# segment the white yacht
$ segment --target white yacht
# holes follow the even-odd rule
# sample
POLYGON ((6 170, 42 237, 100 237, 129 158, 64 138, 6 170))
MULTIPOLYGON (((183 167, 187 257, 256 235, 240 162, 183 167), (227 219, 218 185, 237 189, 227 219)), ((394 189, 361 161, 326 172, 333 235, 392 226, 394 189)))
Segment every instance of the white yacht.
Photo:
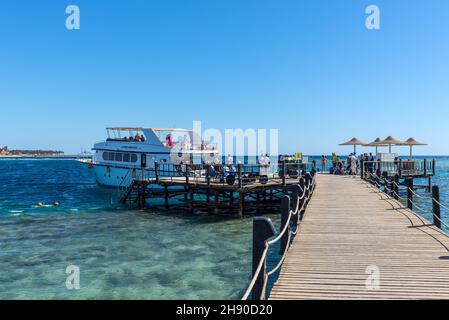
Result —
MULTIPOLYGON (((108 136, 106 140, 94 144, 92 160, 80 159, 79 161, 87 166, 95 176, 98 184, 109 187, 127 187, 132 183, 133 179, 141 177, 150 178, 154 172, 155 162, 168 168, 174 164, 183 164, 220 163, 218 148, 214 145, 205 142, 199 137, 195 137, 192 130, 168 128, 135 128, 115 127, 113 128, 106 128, 108 136)), ((176 175, 176 171, 169 174, 176 175)))

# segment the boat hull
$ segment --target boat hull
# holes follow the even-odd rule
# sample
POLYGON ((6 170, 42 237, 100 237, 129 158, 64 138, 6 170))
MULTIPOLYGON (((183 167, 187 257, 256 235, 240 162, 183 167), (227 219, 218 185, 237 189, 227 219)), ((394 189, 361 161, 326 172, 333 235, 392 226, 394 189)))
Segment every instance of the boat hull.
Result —
MULTIPOLYGON (((102 186, 108 187, 119 188, 126 188, 132 183, 133 179, 143 178, 142 170, 130 167, 117 167, 100 164, 96 164, 89 161, 78 161, 83 163, 95 178, 97 183, 102 186)), ((147 171, 145 171, 145 178, 151 178, 151 174, 147 171)))

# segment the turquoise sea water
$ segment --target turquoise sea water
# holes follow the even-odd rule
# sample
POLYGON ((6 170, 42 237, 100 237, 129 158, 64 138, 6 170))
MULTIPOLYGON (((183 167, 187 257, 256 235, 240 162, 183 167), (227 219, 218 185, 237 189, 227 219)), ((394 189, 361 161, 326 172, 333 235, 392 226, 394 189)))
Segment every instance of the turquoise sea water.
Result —
MULTIPOLYGON (((72 160, 0 160, 0 265, 0 299, 205 299, 235 299, 241 296, 250 274, 251 266, 251 217, 240 219, 233 216, 218 216, 159 210, 138 211, 118 206, 110 201, 115 197, 114 191, 97 186, 94 179, 84 167, 72 160), (80 269, 80 290, 67 290, 65 283, 67 275, 65 271, 68 265, 77 265, 80 269), (55 201, 61 202, 61 206, 36 207, 37 202, 50 204, 55 201)), ((273 220, 277 221, 278 215, 272 215, 273 220)))
MULTIPOLYGON (((110 200, 115 196, 112 190, 98 187, 89 172, 73 160, 0 160, 0 275, 0 299, 239 299, 248 282, 251 268, 251 217, 240 219, 233 216, 219 216, 150 209, 145 211, 131 210, 118 206, 110 200), (65 283, 67 275, 65 271, 68 265, 77 265, 80 269, 80 290, 67 290, 65 283), (37 201, 50 204, 55 201, 61 202, 61 206, 36 207, 37 201)), ((437 175, 433 181, 441 187, 441 202, 449 204, 449 157, 437 158, 437 175)), ((442 211, 443 219, 449 222, 449 212, 442 211)), ((277 225, 279 216, 272 214, 271 218, 277 225)), ((430 202, 421 205, 430 209, 430 202)), ((276 258, 273 252, 270 261, 276 258)))

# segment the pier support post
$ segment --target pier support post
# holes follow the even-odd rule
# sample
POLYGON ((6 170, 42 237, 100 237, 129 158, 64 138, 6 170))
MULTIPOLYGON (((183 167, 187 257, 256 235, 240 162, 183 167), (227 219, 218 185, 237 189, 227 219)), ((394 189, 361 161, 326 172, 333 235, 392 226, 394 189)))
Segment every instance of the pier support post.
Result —
POLYGON ((431 191, 432 185, 431 179, 431 176, 428 176, 428 185, 427 190, 430 194, 431 191))
POLYGON ((308 198, 309 196, 310 190, 308 188, 310 187, 311 181, 312 180, 310 175, 311 174, 307 172, 305 175, 305 187, 306 189, 305 198, 308 198))
POLYGON ((188 187, 186 186, 184 186, 184 206, 188 205, 187 204, 188 196, 188 187))
MULTIPOLYGON (((205 168, 207 169, 206 172, 206 178, 207 186, 209 187, 210 185, 210 171, 212 166, 210 165, 209 165, 205 168)), ((207 189, 209 190, 209 188, 207 189)))
POLYGON ((155 177, 156 183, 159 183, 159 164, 156 160, 154 163, 155 173, 155 177))
POLYGON ((432 209, 433 215, 433 221, 435 225, 436 226, 440 229, 441 229, 441 225, 440 204, 439 187, 437 186, 433 186, 432 189, 432 205, 433 211, 432 209))
POLYGON ((292 195, 291 202, 292 210, 296 210, 296 208, 298 208, 298 212, 296 212, 296 217, 294 217, 293 222, 293 226, 296 230, 297 225, 299 221, 300 212, 301 204, 297 202, 299 202, 300 189, 299 185, 294 185, 292 191, 292 195))
POLYGON ((261 205, 260 198, 260 192, 258 191, 256 191, 256 202, 257 202, 256 206, 256 210, 257 214, 260 214, 260 209, 261 205))
POLYGON ((394 195, 394 190, 395 192, 394 186, 395 186, 394 182, 394 178, 390 178, 389 183, 389 194, 393 199, 394 195))
POLYGON ((165 209, 168 209, 169 207, 169 201, 168 186, 164 186, 164 205, 165 209))
MULTIPOLYGON (((290 197, 286 195, 282 198, 281 203, 281 222, 280 226, 279 233, 283 230, 289 221, 290 209, 290 197)), ((287 226, 287 228, 286 232, 282 235, 279 254, 283 255, 288 245, 288 241, 290 230, 290 226, 287 226)))
POLYGON ((210 202, 210 188, 207 188, 206 193, 206 203, 209 208, 210 202))
POLYGON ((218 212, 219 201, 219 197, 218 190, 214 190, 214 214, 217 214, 218 212))
POLYGON ((389 186, 387 178, 388 178, 388 174, 386 171, 382 173, 382 177, 384 189, 384 193, 388 195, 389 194, 388 192, 388 188, 389 186))
POLYGON ((194 192, 193 188, 190 188, 190 211, 193 212, 194 210, 194 192))
MULTIPOLYGON (((260 262, 262 259, 265 248, 265 244, 268 239, 274 236, 276 232, 272 223, 270 219, 265 217, 255 217, 253 220, 253 241, 252 264, 252 274, 254 278, 260 262)), ((266 269, 266 258, 262 263, 262 268, 257 276, 256 281, 252 290, 252 300, 258 300, 262 299, 265 295, 263 291, 265 279, 266 269)))
POLYGON ((404 181, 406 182, 407 190, 407 205, 408 209, 413 210, 413 202, 412 204, 413 198, 413 180, 412 178, 408 178, 404 181))
POLYGON ((301 195, 305 187, 305 178, 303 177, 301 177, 299 181, 299 185, 301 189, 301 195))
POLYGON ((238 211, 240 218, 243 218, 244 201, 244 196, 243 192, 239 191, 239 195, 238 202, 239 206, 238 211))
POLYGON ((141 188, 140 184, 137 184, 136 189, 137 187, 137 204, 139 209, 143 208, 141 206, 142 203, 141 198, 141 188))
POLYGON ((143 209, 145 206, 146 199, 145 198, 145 188, 143 184, 141 183, 139 183, 138 188, 138 205, 139 209, 143 209))

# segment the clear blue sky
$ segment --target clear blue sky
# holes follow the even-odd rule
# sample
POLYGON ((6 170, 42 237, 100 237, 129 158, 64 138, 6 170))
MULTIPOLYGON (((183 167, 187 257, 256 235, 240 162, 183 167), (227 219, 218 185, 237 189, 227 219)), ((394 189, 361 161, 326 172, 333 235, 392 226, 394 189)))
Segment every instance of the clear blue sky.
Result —
MULTIPOLYGON (((449 0, 420 1, 298 0, 147 0, 143 1, 43 0, 36 1, 2 0, 0 4, 0 105, 1 111, 0 144, 16 148, 48 148, 76 152, 104 138, 106 126, 190 127, 193 120, 202 120, 203 127, 224 128, 280 128, 280 152, 302 151, 308 154, 337 152, 348 153, 352 148, 337 147, 338 143, 355 136, 368 141, 391 134, 400 139, 411 137, 430 143, 428 147, 416 148, 416 154, 449 154, 449 0), (71 4, 79 5, 81 12, 81 30, 68 32, 65 27, 65 7, 71 4), (370 31, 365 28, 365 8, 370 4, 379 5, 381 12, 381 31, 370 31)), ((395 148, 406 155, 408 148, 395 148)))

